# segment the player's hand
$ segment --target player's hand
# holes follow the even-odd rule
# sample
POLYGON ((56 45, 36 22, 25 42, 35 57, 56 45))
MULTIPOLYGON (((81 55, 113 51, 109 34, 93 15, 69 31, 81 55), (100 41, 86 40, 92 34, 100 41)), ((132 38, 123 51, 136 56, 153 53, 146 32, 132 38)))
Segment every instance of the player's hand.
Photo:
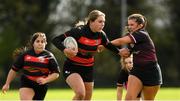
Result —
POLYGON ((43 85, 47 83, 47 80, 45 78, 41 77, 39 77, 39 79, 38 77, 36 81, 39 85, 43 85))
POLYGON ((124 58, 126 58, 130 56, 130 52, 128 48, 124 48, 120 49, 119 55, 124 58))
POLYGON ((77 55, 77 51, 69 48, 65 48, 64 50, 64 54, 69 58, 72 58, 76 56, 77 55))
POLYGON ((98 45, 97 50, 98 53, 102 52, 105 48, 103 45, 98 45))
POLYGON ((9 85, 7 84, 5 84, 2 88, 2 93, 5 94, 9 89, 9 85))

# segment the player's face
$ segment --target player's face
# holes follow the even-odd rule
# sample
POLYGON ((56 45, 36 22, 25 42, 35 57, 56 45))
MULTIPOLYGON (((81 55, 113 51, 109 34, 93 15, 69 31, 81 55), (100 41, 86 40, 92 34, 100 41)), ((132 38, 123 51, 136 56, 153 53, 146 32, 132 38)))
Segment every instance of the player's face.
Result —
POLYGON ((38 36, 36 40, 34 41, 33 46, 36 53, 39 53, 43 51, 44 50, 47 43, 44 37, 42 36, 38 36))
POLYGON ((126 58, 124 61, 126 69, 127 67, 130 71, 132 69, 133 65, 133 61, 131 57, 126 58))
POLYGON ((92 22, 91 20, 90 25, 90 27, 93 32, 101 32, 103 29, 105 25, 105 17, 103 16, 99 16, 96 20, 92 22))
POLYGON ((134 32, 140 29, 141 27, 142 29, 142 25, 137 23, 136 20, 137 19, 129 19, 128 22, 128 27, 131 32, 134 32))

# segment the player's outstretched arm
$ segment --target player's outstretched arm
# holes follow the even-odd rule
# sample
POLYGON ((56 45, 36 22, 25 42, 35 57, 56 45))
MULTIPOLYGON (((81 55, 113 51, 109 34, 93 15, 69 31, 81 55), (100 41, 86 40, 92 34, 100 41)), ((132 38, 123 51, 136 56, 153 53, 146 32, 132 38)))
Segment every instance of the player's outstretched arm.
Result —
POLYGON ((2 88, 2 93, 4 93, 8 90, 9 90, 10 85, 11 81, 15 78, 17 73, 15 73, 17 72, 13 70, 13 69, 11 69, 8 74, 7 79, 5 83, 2 88))

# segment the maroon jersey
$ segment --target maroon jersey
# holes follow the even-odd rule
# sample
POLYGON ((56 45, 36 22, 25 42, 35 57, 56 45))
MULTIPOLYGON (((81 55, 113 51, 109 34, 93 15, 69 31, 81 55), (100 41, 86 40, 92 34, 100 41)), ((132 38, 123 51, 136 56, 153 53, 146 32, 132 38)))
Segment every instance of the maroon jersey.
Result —
POLYGON ((154 62, 157 61, 156 53, 154 44, 148 33, 149 32, 143 31, 145 30, 142 30, 138 31, 128 35, 132 40, 133 42, 134 43, 130 44, 131 49, 132 49, 133 56, 133 60, 135 67, 136 65, 140 66, 143 66, 150 62, 154 62))

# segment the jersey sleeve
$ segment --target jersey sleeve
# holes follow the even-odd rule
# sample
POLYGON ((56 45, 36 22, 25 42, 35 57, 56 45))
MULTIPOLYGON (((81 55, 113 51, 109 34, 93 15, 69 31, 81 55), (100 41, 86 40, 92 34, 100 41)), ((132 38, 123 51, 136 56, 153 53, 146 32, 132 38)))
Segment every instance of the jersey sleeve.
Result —
POLYGON ((102 34, 102 45, 111 51, 117 53, 118 54, 119 53, 119 49, 111 43, 104 32, 102 34))
POLYGON ((65 47, 63 44, 64 39, 69 36, 73 37, 77 40, 79 36, 80 30, 77 28, 72 28, 72 29, 66 32, 65 33, 55 37, 55 38, 52 39, 52 43, 59 49, 62 51, 66 48, 65 47))
POLYGON ((134 43, 138 43, 143 42, 147 39, 147 37, 145 33, 137 32, 133 32, 135 33, 129 34, 129 36, 134 43))
POLYGON ((49 64, 49 69, 51 72, 52 73, 60 73, 60 69, 58 63, 56 59, 52 53, 50 53, 51 57, 50 55, 49 64))
POLYGON ((21 69, 23 68, 24 60, 24 54, 20 54, 13 63, 12 68, 13 70, 17 72, 21 69))

